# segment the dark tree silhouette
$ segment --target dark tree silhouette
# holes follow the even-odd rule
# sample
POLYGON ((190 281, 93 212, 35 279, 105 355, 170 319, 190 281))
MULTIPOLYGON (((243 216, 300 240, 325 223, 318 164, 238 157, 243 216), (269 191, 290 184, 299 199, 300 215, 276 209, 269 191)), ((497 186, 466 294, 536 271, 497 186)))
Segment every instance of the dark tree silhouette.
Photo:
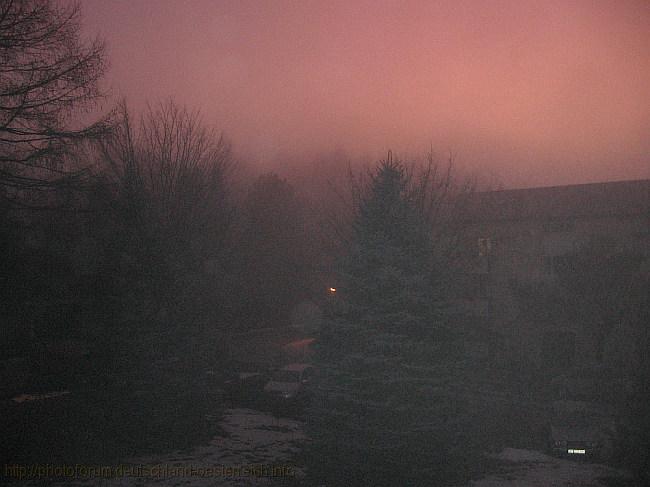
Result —
MULTIPOLYGON (((212 293, 218 292, 222 278, 214 274, 225 248, 233 215, 228 178, 234 162, 229 144, 224 137, 204 125, 199 116, 170 101, 149 109, 141 118, 139 126, 132 126, 126 106, 122 104, 120 120, 110 135, 99 142, 99 160, 96 169, 98 185, 103 191, 113 226, 111 251, 117 253, 112 260, 130 263, 132 274, 149 283, 143 289, 155 303, 150 311, 156 313, 158 308, 173 308, 172 303, 186 297, 198 306, 179 307, 177 312, 188 318, 187 313, 203 313, 216 302, 212 293), (215 281, 207 285, 205 279, 215 281)), ((123 289, 128 294, 133 294, 133 289, 123 289)))
POLYGON ((348 251, 340 265, 334 296, 320 335, 318 361, 320 373, 309 418, 309 427, 314 440, 310 470, 314 478, 326 478, 328 485, 418 485, 437 476, 431 472, 442 467, 435 460, 441 453, 433 453, 443 439, 434 432, 438 426, 440 402, 426 397, 425 389, 441 377, 435 369, 442 359, 441 348, 451 335, 440 288, 444 271, 440 269, 432 251, 431 230, 404 165, 389 158, 378 165, 365 187, 361 188, 348 241, 348 251))
POLYGON ((282 326, 287 324, 291 307, 309 296, 314 272, 315 260, 309 249, 309 224, 305 210, 306 202, 299 197, 290 183, 273 173, 259 176, 251 186, 242 205, 238 226, 239 230, 236 246, 236 264, 241 296, 245 297, 240 303, 242 307, 240 315, 242 323, 251 327, 282 326))
POLYGON ((67 166, 65 159, 77 141, 91 137, 97 137, 106 131, 110 124, 110 116, 88 124, 79 123, 79 110, 90 107, 103 96, 99 84, 107 68, 105 47, 100 40, 85 42, 80 36, 80 6, 75 3, 62 3, 51 0, 0 0, 0 188, 0 194, 11 202, 26 204, 21 199, 26 190, 49 190, 75 183, 85 172, 67 166))

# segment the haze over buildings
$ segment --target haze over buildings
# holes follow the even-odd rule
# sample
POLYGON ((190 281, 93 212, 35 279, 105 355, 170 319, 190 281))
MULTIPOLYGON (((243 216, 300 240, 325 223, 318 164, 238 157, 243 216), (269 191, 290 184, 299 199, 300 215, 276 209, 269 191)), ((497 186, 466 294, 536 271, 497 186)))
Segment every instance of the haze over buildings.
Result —
POLYGON ((288 159, 304 164, 326 151, 340 150, 350 157, 380 158, 390 148, 402 155, 419 156, 432 146, 441 156, 452 150, 461 166, 485 174, 495 174, 506 187, 553 185, 650 177, 650 109, 648 88, 650 81, 650 5, 645 1, 568 2, 564 1, 526 2, 429 1, 281 2, 235 1, 85 1, 84 6, 86 34, 103 36, 109 43, 111 62, 109 81, 114 98, 125 96, 134 109, 170 96, 198 109, 233 139, 237 152, 266 169, 288 159))

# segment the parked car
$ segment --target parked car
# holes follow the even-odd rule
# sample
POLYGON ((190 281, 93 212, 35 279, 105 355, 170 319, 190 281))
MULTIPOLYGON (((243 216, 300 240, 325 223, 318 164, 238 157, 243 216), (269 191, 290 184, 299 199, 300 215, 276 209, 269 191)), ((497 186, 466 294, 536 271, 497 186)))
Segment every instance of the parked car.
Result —
POLYGON ((264 388, 264 393, 277 405, 284 406, 295 405, 302 405, 307 398, 306 386, 313 377, 314 369, 311 365, 298 363, 285 366, 273 373, 264 388))
POLYGON ((615 425, 611 416, 600 406, 596 404, 582 401, 561 400, 552 403, 552 414, 549 431, 549 439, 552 452, 558 456, 578 458, 587 458, 601 460, 605 460, 611 457, 615 432, 615 425))

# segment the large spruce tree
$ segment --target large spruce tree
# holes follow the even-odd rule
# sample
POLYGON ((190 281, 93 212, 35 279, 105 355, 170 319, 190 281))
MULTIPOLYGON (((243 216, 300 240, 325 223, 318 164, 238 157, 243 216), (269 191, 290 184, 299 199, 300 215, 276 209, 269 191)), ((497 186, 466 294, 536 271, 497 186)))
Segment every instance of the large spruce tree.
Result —
POLYGON ((437 404, 425 392, 431 390, 431 371, 439 359, 448 334, 439 286, 441 270, 432 256, 430 229, 419 209, 404 165, 389 158, 378 164, 358 198, 351 235, 346 254, 339 265, 336 295, 332 297, 321 332, 318 355, 319 376, 314 387, 314 401, 309 412, 308 427, 314 444, 310 456, 309 474, 313 481, 334 485, 419 485, 436 476, 430 470, 438 468, 430 453, 440 448, 441 437, 435 434, 437 404))

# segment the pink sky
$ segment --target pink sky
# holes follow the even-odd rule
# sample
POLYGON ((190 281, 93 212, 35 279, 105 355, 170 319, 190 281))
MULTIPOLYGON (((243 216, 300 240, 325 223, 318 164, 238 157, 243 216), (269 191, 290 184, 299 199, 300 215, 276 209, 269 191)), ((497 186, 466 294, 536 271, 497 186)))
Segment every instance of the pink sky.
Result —
POLYGON ((452 151, 461 165, 475 171, 497 175, 506 186, 548 185, 650 177, 650 1, 503 0, 401 1, 245 1, 86 0, 82 2, 87 35, 99 34, 108 41, 112 67, 107 81, 115 98, 125 96, 134 109, 170 97, 200 110, 207 121, 213 122, 230 136, 238 154, 267 165, 281 157, 305 157, 324 151, 341 150, 353 157, 379 158, 390 148, 402 155, 421 156, 431 145, 442 154, 452 151))

